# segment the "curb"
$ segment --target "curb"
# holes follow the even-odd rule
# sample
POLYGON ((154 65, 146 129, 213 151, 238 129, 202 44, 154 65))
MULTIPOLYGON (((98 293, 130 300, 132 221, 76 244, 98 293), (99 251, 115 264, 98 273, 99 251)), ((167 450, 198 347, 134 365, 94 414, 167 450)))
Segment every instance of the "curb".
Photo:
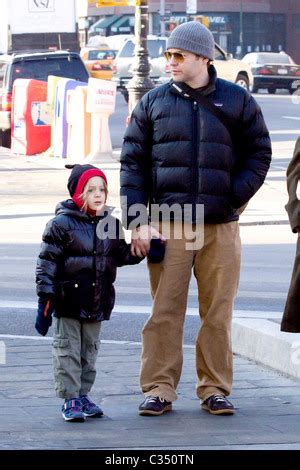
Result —
POLYGON ((232 331, 233 351, 234 353, 255 361, 285 375, 296 379, 300 379, 300 338, 298 333, 286 333, 280 331, 280 324, 274 319, 267 318, 261 319, 238 318, 233 320, 232 331))

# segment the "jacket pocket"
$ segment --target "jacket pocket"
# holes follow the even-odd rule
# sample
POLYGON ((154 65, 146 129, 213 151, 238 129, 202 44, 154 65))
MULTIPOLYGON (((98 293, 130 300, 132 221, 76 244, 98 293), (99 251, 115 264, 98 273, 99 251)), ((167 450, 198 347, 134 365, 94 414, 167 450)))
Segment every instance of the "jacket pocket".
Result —
POLYGON ((53 342, 53 346, 60 355, 64 355, 68 354, 68 349, 70 345, 69 340, 68 338, 61 338, 59 339, 54 339, 53 342))
POLYGON ((70 371, 70 367, 72 367, 72 362, 70 359, 70 344, 68 338, 57 338, 53 340, 53 356, 54 376, 55 388, 56 392, 60 395, 64 395, 68 388, 68 382, 66 378, 66 371, 69 375, 70 371))
POLYGON ((92 282, 87 283, 83 283, 75 280, 76 281, 64 281, 60 283, 60 295, 61 309, 65 310, 75 316, 79 316, 81 311, 84 310, 88 312, 92 311, 93 307, 94 291, 94 286, 92 282))
POLYGON ((65 370, 69 367, 70 349, 70 345, 69 340, 68 338, 65 338, 61 339, 54 339, 53 342, 53 355, 54 367, 56 371, 65 370))

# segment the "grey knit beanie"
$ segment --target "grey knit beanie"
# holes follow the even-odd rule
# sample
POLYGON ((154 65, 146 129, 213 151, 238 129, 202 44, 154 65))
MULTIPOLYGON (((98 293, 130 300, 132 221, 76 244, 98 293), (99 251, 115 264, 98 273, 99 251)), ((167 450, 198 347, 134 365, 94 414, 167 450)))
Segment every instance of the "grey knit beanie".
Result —
POLYGON ((173 48, 185 50, 193 53, 207 58, 214 61, 214 44, 215 44, 213 35, 210 30, 198 21, 191 21, 182 24, 176 27, 172 32, 170 36, 167 41, 167 49, 173 48))

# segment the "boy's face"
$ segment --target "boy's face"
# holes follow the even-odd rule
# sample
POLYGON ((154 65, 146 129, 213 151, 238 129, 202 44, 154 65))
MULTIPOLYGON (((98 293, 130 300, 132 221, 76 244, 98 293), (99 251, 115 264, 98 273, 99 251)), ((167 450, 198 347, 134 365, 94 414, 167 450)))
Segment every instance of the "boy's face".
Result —
POLYGON ((93 176, 95 177, 90 178, 87 184, 87 193, 86 199, 88 208, 95 211, 99 213, 104 205, 106 201, 106 197, 105 184, 102 178, 98 176, 93 176))

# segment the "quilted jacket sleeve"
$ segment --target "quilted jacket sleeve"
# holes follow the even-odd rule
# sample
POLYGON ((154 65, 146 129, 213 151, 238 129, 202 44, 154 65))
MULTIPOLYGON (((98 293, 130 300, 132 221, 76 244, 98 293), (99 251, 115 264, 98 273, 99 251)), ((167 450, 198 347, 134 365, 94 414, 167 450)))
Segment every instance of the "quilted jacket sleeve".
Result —
POLYGON ((293 157, 289 164, 287 171, 287 186, 289 198, 287 205, 285 206, 288 213, 290 224, 293 232, 295 233, 298 231, 296 227, 300 227, 300 194, 299 196, 300 182, 300 138, 298 138, 295 147, 293 157))
POLYGON ((119 227, 118 226, 119 234, 119 245, 118 249, 117 266, 132 265, 140 263, 144 258, 136 257, 138 256, 133 256, 131 253, 131 245, 126 243, 123 228, 122 228, 120 223, 118 223, 119 227))
POLYGON ((125 134, 121 155, 121 169, 120 176, 122 217, 123 223, 126 228, 133 228, 132 223, 138 214, 138 221, 136 225, 148 224, 147 206, 149 201, 150 193, 150 182, 149 173, 151 166, 152 134, 152 124, 148 114, 147 107, 148 97, 146 94, 136 106, 133 112, 125 134))
POLYGON ((41 250, 37 260, 36 275, 36 281, 37 295, 41 297, 50 297, 55 295, 55 291, 57 279, 57 275, 64 255, 64 250, 67 243, 67 234, 60 225, 56 223, 55 219, 51 219, 46 226, 42 239, 41 250))
POLYGON ((245 98, 242 120, 239 126, 238 145, 237 151, 238 155, 238 166, 232 180, 232 188, 231 203, 234 208, 239 208, 248 202, 263 184, 270 165, 272 152, 271 149, 271 143, 269 135, 260 107, 251 95, 247 94, 245 98))

